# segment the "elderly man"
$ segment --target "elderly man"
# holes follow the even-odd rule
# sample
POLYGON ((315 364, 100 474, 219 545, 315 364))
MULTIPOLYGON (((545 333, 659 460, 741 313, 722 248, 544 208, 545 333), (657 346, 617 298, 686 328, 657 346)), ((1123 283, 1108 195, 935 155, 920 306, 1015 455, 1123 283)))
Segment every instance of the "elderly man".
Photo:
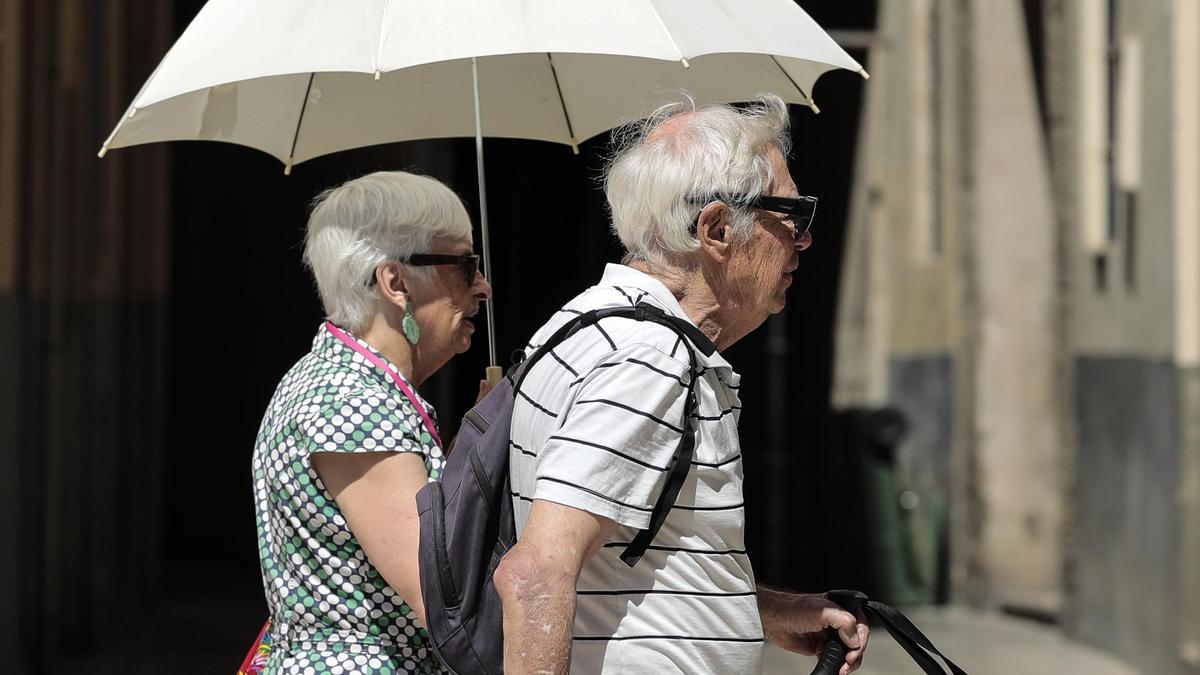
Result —
POLYGON ((608 265, 600 282, 564 306, 531 340, 534 348, 573 316, 597 308, 648 303, 694 324, 712 345, 694 345, 660 324, 620 317, 605 318, 562 343, 528 372, 512 418, 511 480, 519 539, 493 576, 504 607, 506 673, 744 673, 761 671, 763 639, 792 651, 813 654, 823 645, 825 628, 834 627, 850 649, 844 674, 858 667, 869 635, 866 625, 821 596, 785 593, 757 585, 744 546, 742 463, 737 429, 739 376, 719 354, 783 308, 800 252, 812 244, 808 230, 816 200, 800 196, 784 161, 790 146, 786 103, 770 95, 745 111, 726 106, 669 105, 632 131, 606 171, 605 185, 615 231, 627 251, 623 265, 608 265), (648 523, 682 432, 695 433, 694 460, 673 507, 641 561, 631 568, 620 559, 621 551, 648 523), (696 389, 698 407, 689 424, 682 419, 691 375, 689 350, 694 351, 700 374, 696 389))

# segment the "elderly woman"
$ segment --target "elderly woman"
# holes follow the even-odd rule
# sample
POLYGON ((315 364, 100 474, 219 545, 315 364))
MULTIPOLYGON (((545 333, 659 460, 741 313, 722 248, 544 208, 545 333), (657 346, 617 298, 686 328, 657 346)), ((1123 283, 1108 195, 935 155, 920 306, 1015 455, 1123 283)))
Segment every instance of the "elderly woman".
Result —
POLYGON ((444 458, 434 411, 416 389, 453 356, 468 349, 474 331, 473 318, 492 289, 478 270, 468 215, 456 194, 434 179, 402 172, 378 172, 350 181, 319 195, 308 223, 305 252, 328 318, 318 329, 310 350, 282 379, 264 415, 253 458, 259 552, 271 622, 268 673, 439 672, 443 669, 426 636, 417 562, 418 528, 415 494, 426 483, 439 477, 444 458))

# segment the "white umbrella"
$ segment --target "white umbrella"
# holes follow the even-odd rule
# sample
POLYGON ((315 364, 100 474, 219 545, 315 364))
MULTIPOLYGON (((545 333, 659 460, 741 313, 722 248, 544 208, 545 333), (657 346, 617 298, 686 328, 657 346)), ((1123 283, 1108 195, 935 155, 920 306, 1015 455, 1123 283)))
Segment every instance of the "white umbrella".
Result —
MULTIPOLYGON (((748 100, 761 91, 816 109, 811 88, 820 74, 839 67, 867 75, 804 11, 787 0, 209 0, 152 74, 100 150, 168 140, 215 140, 255 147, 281 160, 287 173, 298 163, 335 151, 397 141, 474 135, 477 140, 484 270, 491 273, 481 136, 545 140, 572 146, 647 112, 666 89, 687 89, 699 102, 748 100)), ((496 363, 490 300, 488 326, 491 363, 496 363)))

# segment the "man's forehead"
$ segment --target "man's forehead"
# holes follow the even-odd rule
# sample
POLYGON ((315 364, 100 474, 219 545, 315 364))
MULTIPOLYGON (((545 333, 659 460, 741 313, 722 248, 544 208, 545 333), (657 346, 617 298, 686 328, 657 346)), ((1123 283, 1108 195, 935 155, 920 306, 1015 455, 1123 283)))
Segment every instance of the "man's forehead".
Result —
POLYGON ((772 146, 769 156, 773 171, 771 187, 771 193, 775 195, 792 197, 798 195, 798 191, 789 170, 788 164, 785 157, 779 149, 772 146))
POLYGON ((430 246, 431 252, 437 253, 458 254, 470 254, 473 250, 473 242, 469 240, 445 237, 433 237, 430 242, 430 246))

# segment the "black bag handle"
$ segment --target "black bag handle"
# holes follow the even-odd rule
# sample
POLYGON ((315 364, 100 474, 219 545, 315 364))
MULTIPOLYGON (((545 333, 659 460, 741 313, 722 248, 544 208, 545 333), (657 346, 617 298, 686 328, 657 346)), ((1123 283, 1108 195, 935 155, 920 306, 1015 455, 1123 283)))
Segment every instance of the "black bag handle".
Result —
POLYGON ((669 314, 657 306, 641 302, 633 306, 604 308, 586 312, 569 321, 557 330, 530 356, 511 368, 508 374, 515 395, 532 366, 553 348, 580 330, 608 317, 621 317, 652 321, 670 329, 682 338, 688 351, 690 379, 688 386, 687 400, 684 407, 683 433, 674 453, 663 489, 652 510, 648 527, 638 533, 619 557, 631 568, 636 565, 658 532, 674 504, 689 471, 694 452, 695 440, 691 419, 698 406, 695 394, 696 380, 701 375, 696 365, 695 349, 709 357, 717 348, 698 328, 686 320, 669 314))
MULTIPOLYGON (((828 598, 852 613, 860 611, 869 617, 877 620, 927 675, 946 675, 946 671, 930 654, 936 655, 944 661, 953 675, 968 675, 963 670, 936 648, 933 644, 911 621, 895 608, 881 602, 871 600, 860 591, 838 590, 826 593, 828 598)), ((848 648, 841 642, 836 629, 827 629, 828 640, 812 675, 836 675, 843 664, 848 648)))

